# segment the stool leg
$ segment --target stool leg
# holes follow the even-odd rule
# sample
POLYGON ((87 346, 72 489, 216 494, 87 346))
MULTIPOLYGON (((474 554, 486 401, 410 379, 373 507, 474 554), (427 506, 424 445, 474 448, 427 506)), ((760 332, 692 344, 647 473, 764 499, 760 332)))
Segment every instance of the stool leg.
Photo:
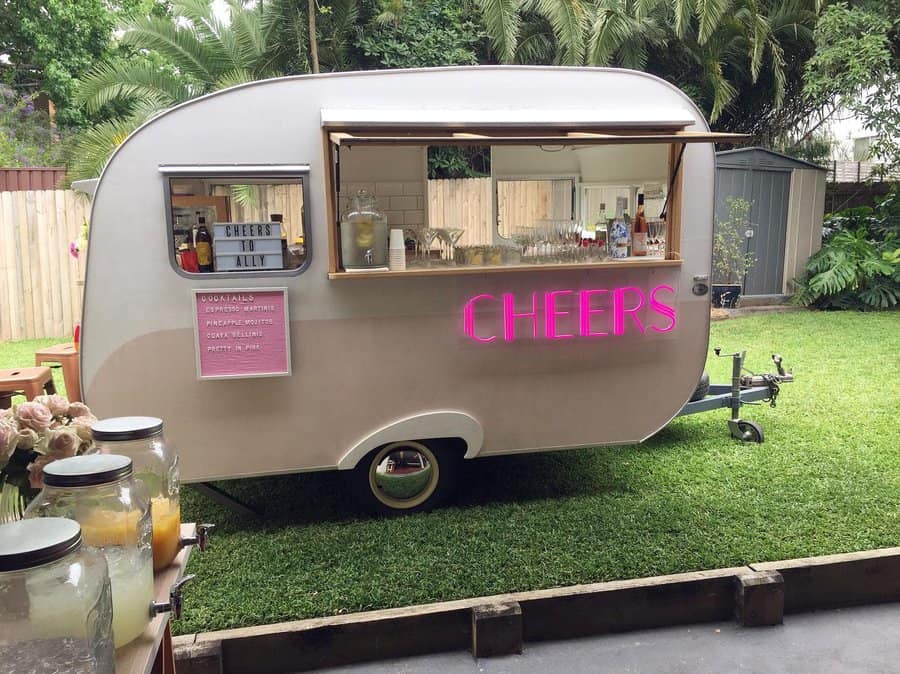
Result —
POLYGON ((9 409, 11 406, 12 394, 8 393, 0 393, 0 409, 9 409))
POLYGON ((64 380, 66 386, 67 398, 70 402, 81 402, 80 375, 77 359, 67 359, 62 365, 64 380))
POLYGON ((56 393, 56 389, 54 380, 53 380, 52 376, 48 381, 44 383, 44 392, 51 395, 56 393))
POLYGON ((41 383, 36 381, 29 381, 23 385, 23 393, 28 401, 32 400, 43 392, 43 388, 41 383))

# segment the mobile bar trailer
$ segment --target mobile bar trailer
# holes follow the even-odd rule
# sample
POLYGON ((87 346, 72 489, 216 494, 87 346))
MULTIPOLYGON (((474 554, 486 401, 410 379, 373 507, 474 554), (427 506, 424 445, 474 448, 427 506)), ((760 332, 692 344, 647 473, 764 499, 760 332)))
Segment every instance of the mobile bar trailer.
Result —
POLYGON ((507 454, 641 442, 678 415, 696 387, 707 355, 715 166, 713 142, 737 140, 734 134, 713 133, 691 100, 671 84, 645 73, 604 68, 476 67, 299 76, 249 83, 192 100, 149 120, 119 147, 100 176, 93 199, 82 330, 81 367, 86 400, 100 417, 149 413, 162 418, 180 453, 182 479, 193 482, 318 470, 351 471, 354 488, 379 511, 425 510, 445 496, 460 460, 507 454), (428 158, 442 152, 481 156, 487 177, 473 181, 428 180, 428 158), (621 223, 633 219, 639 193, 652 228, 641 250, 621 223), (386 262, 387 228, 391 229, 391 263, 386 262))

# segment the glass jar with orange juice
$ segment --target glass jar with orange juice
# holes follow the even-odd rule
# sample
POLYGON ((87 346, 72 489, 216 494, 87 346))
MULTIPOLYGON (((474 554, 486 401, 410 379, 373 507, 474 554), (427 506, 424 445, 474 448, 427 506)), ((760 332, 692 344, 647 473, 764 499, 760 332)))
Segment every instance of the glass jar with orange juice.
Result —
POLYGON ((163 421, 155 417, 134 416, 102 419, 94 423, 92 427, 94 446, 91 451, 107 454, 120 454, 130 457, 134 463, 135 476, 143 482, 148 490, 151 502, 153 562, 153 570, 159 570, 171 564, 181 547, 180 528, 181 522, 179 488, 178 455, 163 435, 163 421))
POLYGON ((24 514, 25 519, 51 517, 72 519, 79 523, 84 544, 100 550, 106 558, 112 597, 112 630, 115 648, 120 648, 140 636, 151 620, 150 608, 154 598, 151 534, 150 501, 143 484, 134 478, 132 460, 125 456, 109 454, 76 456, 47 463, 43 473, 44 488, 29 505, 24 514))

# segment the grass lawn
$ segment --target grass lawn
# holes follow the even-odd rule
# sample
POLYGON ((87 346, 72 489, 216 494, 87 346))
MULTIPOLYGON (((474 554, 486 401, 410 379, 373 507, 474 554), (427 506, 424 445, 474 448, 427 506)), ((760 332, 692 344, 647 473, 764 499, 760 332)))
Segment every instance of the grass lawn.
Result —
MULTIPOLYGON (((266 511, 263 523, 232 514, 188 486, 183 489, 183 519, 218 523, 210 551, 192 556, 190 571, 198 576, 187 590, 185 617, 174 625, 179 634, 531 589, 739 565, 747 563, 900 545, 900 461, 895 418, 900 405, 900 313, 800 313, 741 318, 713 324, 710 346, 749 350, 749 368, 768 371, 772 351, 781 352, 798 380, 783 387, 778 407, 748 407, 744 415, 763 424, 767 442, 758 446, 731 440, 726 427, 727 409, 678 419, 644 445, 480 460, 467 464, 456 503, 434 513, 382 520, 360 516, 349 503, 340 474, 320 473, 222 483, 229 491, 266 511)), ((710 358, 709 368, 714 382, 729 381, 731 360, 710 358)))

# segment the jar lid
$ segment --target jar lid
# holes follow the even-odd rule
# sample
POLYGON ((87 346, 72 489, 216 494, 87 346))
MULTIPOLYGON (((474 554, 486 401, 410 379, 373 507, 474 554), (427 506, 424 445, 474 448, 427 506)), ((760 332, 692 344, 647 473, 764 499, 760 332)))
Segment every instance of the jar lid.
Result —
POLYGON ((128 457, 114 454, 93 454, 62 459, 50 462, 44 467, 43 474, 44 485, 56 487, 79 487, 100 485, 114 482, 129 476, 133 473, 132 459, 128 457))
POLYGON ((160 418, 143 416, 131 416, 129 417, 117 417, 98 420, 91 426, 94 440, 127 441, 150 437, 163 431, 163 422, 160 418))
POLYGON ((54 517, 21 520, 6 524, 0 525, 0 572, 17 571, 56 561, 76 550, 82 545, 81 526, 76 522, 69 519, 54 517))

